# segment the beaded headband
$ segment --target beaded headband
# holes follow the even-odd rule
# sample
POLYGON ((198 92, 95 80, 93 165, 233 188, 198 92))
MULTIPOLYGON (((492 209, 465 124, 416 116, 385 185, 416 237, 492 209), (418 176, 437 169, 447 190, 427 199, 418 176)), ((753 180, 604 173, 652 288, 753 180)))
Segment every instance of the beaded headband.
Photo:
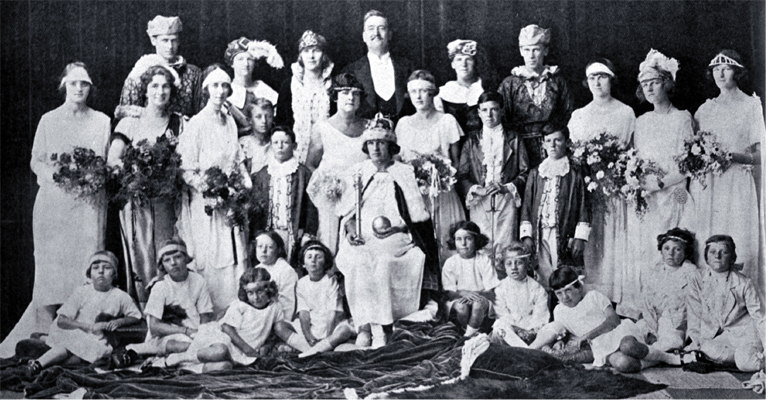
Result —
POLYGON ((745 68, 745 67, 732 58, 729 57, 721 53, 714 57, 710 62, 709 66, 724 65, 731 65, 743 68, 745 68))
POLYGON ((682 242, 686 244, 690 243, 689 242, 689 241, 681 237, 672 235, 668 235, 664 238, 667 240, 674 240, 682 242))
POLYGON ((321 49, 325 47, 326 41, 324 37, 320 35, 309 30, 308 30, 303 33, 299 42, 299 52, 303 51, 306 48, 316 46, 321 48, 321 49))

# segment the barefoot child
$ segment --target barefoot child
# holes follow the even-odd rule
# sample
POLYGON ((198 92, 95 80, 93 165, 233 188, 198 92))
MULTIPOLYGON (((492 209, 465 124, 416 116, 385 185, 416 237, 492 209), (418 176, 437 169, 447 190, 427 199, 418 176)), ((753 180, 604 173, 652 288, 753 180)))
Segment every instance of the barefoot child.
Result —
MULTIPOLYGON (((218 323, 205 325, 198 333, 187 351, 183 353, 169 355, 166 360, 166 366, 174 366, 184 363, 202 363, 201 372, 230 369, 235 365, 249 365, 269 350, 263 346, 272 331, 274 324, 283 319, 281 308, 277 302, 278 294, 277 286, 265 268, 248 268, 240 278, 239 285, 238 299, 231 303, 222 319, 218 323)), ((201 368, 192 367, 193 371, 201 368)))
POLYGON ((294 349, 301 351, 300 358, 323 352, 331 351, 339 344, 343 343, 354 334, 354 330, 347 320, 343 320, 343 311, 341 295, 337 281, 326 274, 333 266, 333 257, 329 249, 318 240, 311 240, 305 244, 300 253, 300 259, 308 274, 299 280, 296 286, 297 310, 299 318, 291 323, 284 321, 280 321, 275 329, 278 336, 294 349))
POLYGON ((61 363, 74 356, 91 363, 109 354, 112 350, 105 337, 105 331, 113 331, 119 327, 136 323, 141 319, 141 313, 129 295, 121 290, 112 286, 114 280, 117 276, 118 259, 111 251, 97 251, 90 259, 89 265, 85 275, 91 280, 91 284, 78 287, 57 312, 58 316, 51 327, 48 342, 52 348, 36 360, 31 360, 27 366, 27 374, 31 376, 36 375, 43 368, 61 363))
POLYGON ((494 310, 497 318, 493 326, 493 337, 501 339, 512 347, 525 347, 534 340, 539 329, 549 322, 548 296, 545 289, 529 275, 533 270, 532 252, 520 242, 514 241, 502 251, 503 263, 507 276, 494 290, 495 294, 494 310))
POLYGON ((244 154, 246 166, 249 174, 253 174, 261 170, 266 163, 270 148, 270 131, 273 125, 274 111, 274 106, 270 101, 264 98, 256 98, 253 102, 245 105, 244 113, 251 121, 251 133, 238 139, 244 154))
POLYGON ((473 221, 462 221, 453 225, 450 230, 449 249, 459 251, 445 262, 442 273, 443 286, 447 300, 446 308, 450 316, 454 315, 462 328, 466 327, 465 336, 474 336, 492 311, 492 302, 494 298, 493 289, 499 285, 499 281, 491 259, 486 253, 477 251, 483 248, 489 243, 489 239, 481 233, 479 228, 473 221))
POLYGON ((251 232, 266 230, 273 230, 281 236, 286 248, 286 260, 292 265, 296 265, 296 253, 304 236, 312 236, 316 234, 318 225, 318 214, 306 191, 311 174, 308 168, 299 162, 294 156, 296 145, 295 134, 287 127, 279 126, 272 129, 271 140, 271 156, 264 167, 253 175, 253 185, 252 192, 259 207, 253 213, 251 221, 251 232))
POLYGON ((283 314, 283 319, 287 321, 293 321, 296 300, 295 293, 295 287, 298 280, 298 275, 296 272, 286 260, 286 254, 285 245, 280 235, 274 231, 256 233, 255 246, 256 258, 258 262, 257 266, 266 269, 276 284, 278 289, 278 302, 283 314))

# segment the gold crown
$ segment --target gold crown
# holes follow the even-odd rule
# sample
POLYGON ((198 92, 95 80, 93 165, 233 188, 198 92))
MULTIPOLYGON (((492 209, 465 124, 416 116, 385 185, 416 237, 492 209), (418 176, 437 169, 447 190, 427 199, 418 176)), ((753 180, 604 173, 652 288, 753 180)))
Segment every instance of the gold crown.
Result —
POLYGON ((394 125, 392 120, 384 117, 382 113, 377 113, 375 117, 367 123, 363 135, 364 141, 375 140, 385 140, 397 143, 397 138, 394 132, 394 125))

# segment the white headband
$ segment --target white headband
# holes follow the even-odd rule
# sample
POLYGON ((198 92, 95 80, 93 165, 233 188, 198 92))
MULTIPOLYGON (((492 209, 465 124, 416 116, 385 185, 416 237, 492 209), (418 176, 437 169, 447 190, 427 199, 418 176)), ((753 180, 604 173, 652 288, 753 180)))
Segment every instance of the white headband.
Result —
POLYGON ((568 284, 562 287, 561 290, 566 289, 573 286, 577 282, 578 282, 583 285, 583 282, 585 278, 585 275, 579 275, 575 280, 568 284))
POLYGON ((116 257, 111 253, 109 254, 96 254, 92 255, 89 261, 89 269, 92 264, 100 261, 109 263, 114 268, 118 268, 118 261, 116 257))
POLYGON ((203 89, 210 84, 216 82, 225 82, 231 85, 231 79, 228 74, 221 69, 217 68, 210 73, 206 78, 202 84, 203 89))
POLYGON ((607 66, 598 62, 596 62, 589 65, 586 70, 586 76, 589 77, 590 75, 602 73, 610 76, 614 77, 615 75, 607 66))
POLYGON ((709 66, 724 65, 730 65, 737 66, 743 68, 745 67, 739 63, 735 60, 721 53, 716 56, 716 57, 712 59, 709 65, 709 66))
POLYGON ((184 254, 189 257, 186 246, 179 244, 175 243, 171 243, 162 247, 157 253, 158 257, 157 258, 157 263, 160 264, 164 255, 171 253, 180 252, 184 254))
POLYGON ((436 88, 435 84, 427 80, 421 79, 414 79, 416 80, 412 80, 407 83, 407 88, 410 92, 411 89, 420 89, 425 88, 429 89, 436 90, 436 88))
POLYGON ((60 85, 64 85, 65 82, 76 81, 83 81, 87 82, 92 85, 92 81, 87 71, 83 68, 78 66, 73 68, 67 75, 62 78, 60 85))

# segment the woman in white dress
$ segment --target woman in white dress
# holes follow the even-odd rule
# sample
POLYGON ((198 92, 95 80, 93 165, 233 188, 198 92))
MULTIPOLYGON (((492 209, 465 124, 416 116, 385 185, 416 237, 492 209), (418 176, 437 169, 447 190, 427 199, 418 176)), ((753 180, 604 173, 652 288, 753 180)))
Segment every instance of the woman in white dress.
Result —
MULTIPOLYGON (((761 103, 759 97, 746 95, 737 85, 747 72, 738 53, 731 50, 723 50, 709 64, 707 77, 712 77, 720 92, 719 96, 706 101, 695 114, 697 129, 715 134, 719 142, 732 154, 732 165, 721 175, 710 175, 706 177, 706 188, 697 180, 691 181, 691 190, 699 220, 697 228, 702 238, 717 234, 728 234, 738 243, 739 259, 743 266, 742 272, 752 280, 763 298, 765 294, 765 266, 758 262, 760 233, 758 203, 755 181, 753 175, 753 169, 761 164, 760 143, 766 132, 761 103)), ((703 251, 702 243, 699 251, 703 251)))
POLYGON ((58 170, 51 160, 51 155, 72 152, 75 147, 90 149, 98 156, 106 158, 111 128, 109 117, 89 107, 87 101, 94 85, 83 62, 73 62, 66 66, 60 80, 59 90, 65 97, 64 104, 42 116, 35 134, 30 165, 40 187, 35 200, 33 215, 33 228, 35 271, 32 301, 16 326, 0 346, 0 357, 10 357, 14 355, 16 342, 27 338, 34 332, 47 332, 55 316, 57 306, 62 304, 77 288, 85 283, 82 273, 82 260, 88 259, 93 253, 104 248, 105 234, 106 201, 89 202, 79 199, 73 194, 67 193, 54 182, 53 176, 58 170))
POLYGON ((257 62, 261 59, 265 59, 266 63, 273 68, 278 69, 283 68, 283 61, 275 47, 266 41, 251 40, 242 37, 229 43, 224 56, 226 63, 233 68, 234 76, 232 84, 232 94, 228 99, 228 106, 235 106, 229 110, 238 124, 238 131, 241 136, 249 134, 251 130, 250 121, 245 114, 244 110, 246 105, 257 98, 264 98, 270 101, 273 105, 277 103, 278 93, 268 85, 262 81, 254 78, 254 70, 257 62))
POLYGON ((308 185, 307 192, 318 211, 319 221, 318 238, 335 254, 337 250, 339 233, 339 218, 336 211, 336 205, 340 199, 341 193, 329 193, 329 182, 333 180, 344 181, 348 168, 368 158, 361 150, 364 143, 362 135, 367 120, 358 117, 356 113, 365 95, 363 87, 352 74, 344 73, 334 78, 330 99, 337 104, 337 112, 326 121, 319 122, 314 126, 307 163, 307 167, 314 171, 308 185))
POLYGON ((684 139, 693 135, 693 122, 689 112, 675 108, 668 97, 673 92, 678 65, 676 60, 667 57, 655 50, 650 50, 644 62, 640 64, 638 97, 652 104, 654 109, 640 116, 635 123, 634 145, 640 158, 654 162, 667 173, 662 180, 663 188, 652 176, 646 183, 648 210, 642 219, 633 212, 628 212, 628 241, 631 245, 628 251, 626 268, 622 275, 621 292, 617 312, 622 315, 637 318, 640 311, 641 297, 639 291, 639 271, 647 266, 648 261, 655 257, 656 244, 653 237, 649 232, 665 232, 672 228, 677 227, 693 230, 696 225, 696 217, 692 197, 686 189, 687 181, 686 177, 680 173, 674 158, 682 149, 684 139))
MULTIPOLYGON (((403 150, 402 159, 408 161, 416 158, 421 154, 432 154, 448 158, 456 169, 459 165, 460 150, 458 142, 463 133, 456 119, 450 114, 440 112, 435 109, 434 102, 434 97, 437 92, 434 77, 428 72, 424 70, 417 70, 412 73, 407 84, 409 97, 417 111, 415 115, 403 117, 399 122, 396 128, 398 143, 403 150)), ((425 195, 425 199, 428 203, 428 210, 436 209, 436 214, 433 219, 436 225, 435 230, 440 251, 441 264, 452 255, 446 244, 449 237, 450 226, 454 223, 465 219, 465 211, 455 190, 451 188, 450 190, 439 194, 433 208, 431 203, 432 199, 425 195)))
MULTIPOLYGON (((635 115, 632 108, 616 99, 611 94, 612 88, 617 82, 616 71, 612 62, 603 58, 599 58, 587 64, 585 84, 593 95, 593 100, 584 107, 574 111, 568 125, 572 141, 586 141, 597 137, 603 132, 617 137, 623 149, 628 147, 635 129, 635 115)), ((612 301, 617 302, 621 299, 621 276, 626 267, 625 255, 629 246, 627 239, 627 205, 619 198, 611 198, 606 214, 592 215, 593 228, 584 255, 587 286, 608 296, 612 301)))
MULTIPOLYGON (((128 291, 141 304, 146 303, 149 294, 146 287, 157 274, 156 251, 164 240, 174 236, 177 198, 152 198, 145 205, 133 200, 129 201, 120 212, 121 231, 123 242, 128 291)), ((172 113, 167 110, 171 97, 175 96, 179 80, 173 69, 158 65, 148 68, 141 76, 140 92, 146 99, 146 105, 140 117, 126 117, 120 120, 114 131, 114 135, 107 160, 109 165, 123 165, 122 158, 128 146, 146 140, 152 146, 158 138, 163 137, 171 143, 175 143, 183 128, 183 117, 178 113, 172 113)))
POLYGON ((332 83, 331 75, 334 65, 326 53, 327 42, 324 37, 311 31, 305 31, 298 44, 299 54, 298 60, 291 65, 292 77, 284 81, 280 89, 277 104, 275 125, 285 125, 293 128, 296 138, 297 147, 295 152, 295 156, 299 163, 306 163, 309 150, 311 133, 315 124, 326 119, 335 112, 328 92, 332 83))
POLYGON ((182 158, 183 178, 187 185, 183 194, 181 215, 177 224, 179 235, 187 239, 189 255, 195 259, 188 267, 201 274, 206 280, 216 314, 223 312, 231 302, 237 299, 238 280, 247 265, 246 237, 244 232, 238 228, 228 226, 223 211, 215 211, 210 216, 205 213, 206 201, 201 193, 206 189, 206 171, 215 165, 228 175, 238 169, 244 178, 244 186, 251 188, 251 181, 246 169, 238 140, 236 122, 222 107, 231 92, 230 86, 231 80, 221 64, 213 64, 205 70, 203 80, 203 92, 209 97, 206 106, 188 122, 184 134, 180 136, 177 150, 182 158))

